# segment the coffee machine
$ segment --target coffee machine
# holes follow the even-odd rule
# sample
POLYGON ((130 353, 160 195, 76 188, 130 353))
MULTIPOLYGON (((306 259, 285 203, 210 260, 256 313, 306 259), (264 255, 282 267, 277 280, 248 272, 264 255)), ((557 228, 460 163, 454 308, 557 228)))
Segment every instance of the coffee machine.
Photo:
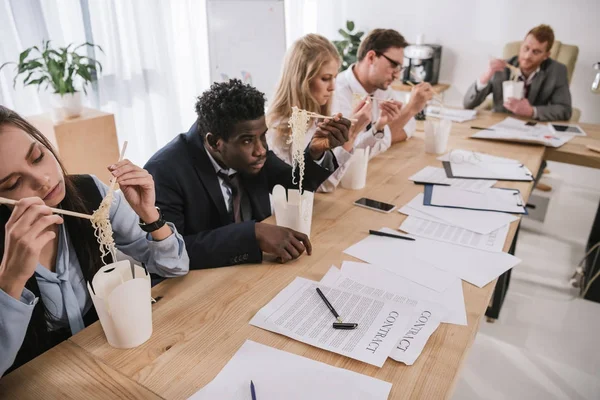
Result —
POLYGON ((404 50, 404 73, 401 78, 404 82, 409 81, 415 84, 423 82, 428 82, 433 85, 438 83, 441 59, 442 46, 433 44, 423 44, 423 36, 419 34, 416 44, 408 46, 404 50))

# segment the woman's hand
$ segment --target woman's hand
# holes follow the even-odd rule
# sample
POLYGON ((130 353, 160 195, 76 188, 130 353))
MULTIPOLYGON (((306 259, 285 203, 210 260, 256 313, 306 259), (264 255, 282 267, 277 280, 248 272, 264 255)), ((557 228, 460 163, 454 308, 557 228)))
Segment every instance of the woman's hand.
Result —
POLYGON ((131 207, 142 220, 147 223, 153 223, 159 219, 159 214, 155 207, 156 198, 154 181, 152 176, 145 170, 135 165, 130 161, 126 159, 108 167, 109 170, 116 179, 125 198, 131 207))
POLYGON ((14 298, 19 300, 26 282, 34 273, 39 261, 41 251, 48 243, 56 238, 56 234, 52 227, 57 224, 62 224, 63 220, 60 216, 53 214, 50 208, 39 197, 22 199, 17 202, 6 225, 5 246, 4 256, 0 265, 0 288, 14 298))

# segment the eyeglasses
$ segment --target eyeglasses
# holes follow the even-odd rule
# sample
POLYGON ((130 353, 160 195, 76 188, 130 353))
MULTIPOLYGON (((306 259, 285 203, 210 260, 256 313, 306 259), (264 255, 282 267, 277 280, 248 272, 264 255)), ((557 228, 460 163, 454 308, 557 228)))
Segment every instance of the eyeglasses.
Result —
POLYGON ((377 56, 383 56, 389 62, 391 66, 395 71, 402 72, 405 68, 402 64, 390 58, 381 52, 377 52, 378 51, 375 52, 377 56))
POLYGON ((482 162, 482 158, 478 153, 470 151, 452 149, 449 154, 449 160, 453 163, 461 164, 464 163, 476 164, 482 162))

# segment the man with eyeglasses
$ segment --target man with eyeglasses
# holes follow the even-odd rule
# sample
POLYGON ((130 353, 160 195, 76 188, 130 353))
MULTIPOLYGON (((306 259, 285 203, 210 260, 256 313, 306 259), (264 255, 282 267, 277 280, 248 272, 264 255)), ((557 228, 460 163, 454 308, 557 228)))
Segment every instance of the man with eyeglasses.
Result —
POLYGON ((408 44, 402 35, 392 29, 375 29, 366 36, 359 47, 357 55, 357 62, 338 75, 333 99, 332 112, 340 112, 344 115, 351 115, 356 103, 368 95, 373 104, 372 122, 361 132, 356 132, 354 139, 354 148, 371 148, 371 157, 386 150, 394 143, 403 141, 412 136, 416 128, 416 122, 413 117, 424 108, 426 104, 434 95, 433 89, 429 83, 422 83, 413 88, 410 99, 406 105, 400 101, 401 93, 394 91, 391 87, 392 82, 402 74, 404 54, 404 49, 408 44))

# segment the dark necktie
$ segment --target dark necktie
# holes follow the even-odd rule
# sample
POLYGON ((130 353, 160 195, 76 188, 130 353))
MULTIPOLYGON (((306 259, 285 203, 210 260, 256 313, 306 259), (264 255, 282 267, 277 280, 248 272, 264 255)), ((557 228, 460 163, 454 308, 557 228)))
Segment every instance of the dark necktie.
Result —
POLYGON ((230 207, 233 218, 233 222, 237 223, 242 222, 241 207, 241 203, 242 191, 238 174, 237 173, 230 175, 228 175, 223 172, 218 172, 218 175, 225 183, 231 190, 231 195, 229 203, 231 207, 230 207))
POLYGON ((528 83, 526 78, 522 75, 520 75, 519 78, 520 81, 524 82, 524 89, 523 98, 528 99, 529 87, 530 89, 531 82, 528 83))

